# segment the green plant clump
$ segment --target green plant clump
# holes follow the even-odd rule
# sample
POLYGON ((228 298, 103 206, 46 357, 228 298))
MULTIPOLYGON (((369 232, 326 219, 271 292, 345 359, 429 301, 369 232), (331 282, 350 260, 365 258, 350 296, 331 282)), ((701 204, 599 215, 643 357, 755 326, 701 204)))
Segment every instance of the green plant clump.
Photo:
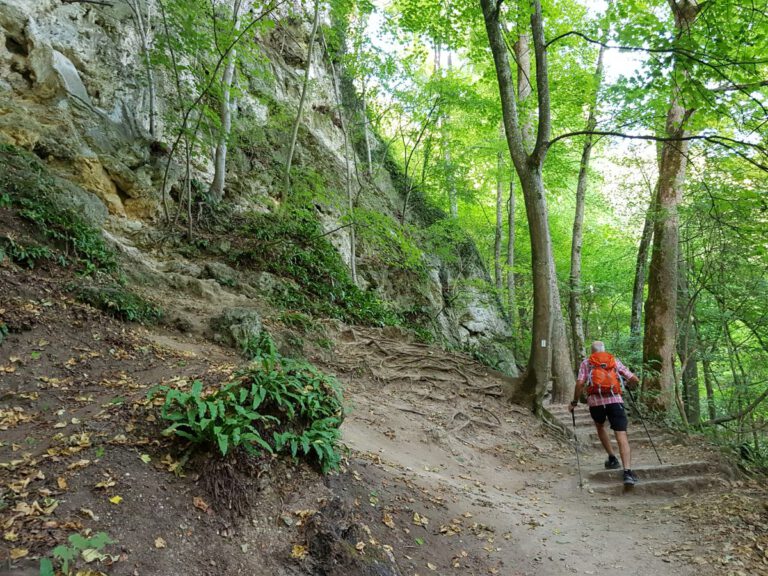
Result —
POLYGON ((163 434, 170 435, 174 434, 189 441, 195 446, 217 450, 224 456, 240 447, 253 455, 289 454, 294 458, 300 455, 318 463, 324 473, 336 469, 340 460, 338 443, 344 410, 340 384, 332 377, 323 373, 309 363, 286 358, 273 351, 261 357, 217 389, 205 390, 201 381, 195 381, 189 391, 160 387, 166 395, 161 413, 163 418, 171 423, 163 434))
POLYGON ((398 316, 384 305, 373 292, 360 290, 352 281, 345 265, 323 231, 320 224, 311 210, 295 208, 284 213, 268 214, 250 214, 240 230, 241 237, 247 238, 245 246, 231 252, 231 258, 237 263, 291 278, 296 282, 280 295, 280 304, 309 314, 334 317, 352 323, 368 325, 395 325, 400 323, 398 316))
POLYGON ((15 148, 7 146, 0 146, 0 201, 0 205, 16 207, 22 217, 33 223, 44 236, 61 247, 67 256, 74 256, 85 274, 90 274, 96 271, 113 272, 118 268, 114 253, 104 241, 100 231, 86 222, 78 213, 71 209, 63 207, 55 198, 56 183, 39 160, 15 148))
POLYGON ((152 324, 161 320, 163 316, 163 310, 121 286, 114 284, 114 285, 79 288, 76 293, 76 297, 80 301, 95 307, 120 320, 145 324, 152 324))
MULTIPOLYGON (((68 539, 69 545, 60 545, 55 547, 52 552, 54 558, 61 565, 61 574, 70 575, 70 565, 76 563, 80 556, 86 564, 98 560, 105 560, 110 557, 102 552, 107 545, 116 543, 104 532, 100 532, 88 538, 76 533, 70 535, 68 539)), ((53 576, 57 573, 54 569, 53 561, 49 558, 42 558, 40 564, 40 576, 53 576)))
POLYGON ((17 242, 11 237, 0 237, 0 263, 7 256, 12 261, 18 265, 31 269, 35 267, 39 260, 46 260, 52 258, 52 253, 47 247, 34 245, 24 245, 17 242))

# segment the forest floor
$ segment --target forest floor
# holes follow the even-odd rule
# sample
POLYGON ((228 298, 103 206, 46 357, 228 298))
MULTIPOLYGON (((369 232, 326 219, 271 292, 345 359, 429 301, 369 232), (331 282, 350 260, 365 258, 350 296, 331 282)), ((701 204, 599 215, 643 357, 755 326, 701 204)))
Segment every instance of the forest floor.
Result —
POLYGON ((129 575, 397 575, 460 574, 541 575, 623 573, 642 575, 768 574, 768 499, 761 483, 738 476, 719 453, 701 440, 656 431, 662 458, 673 466, 656 466, 654 452, 642 442, 637 425, 631 431, 641 481, 636 490, 624 492, 618 479, 602 472, 604 455, 595 447, 580 407, 581 468, 586 484, 580 489, 573 444, 563 433, 504 401, 504 380, 467 356, 412 342, 400 330, 325 326, 333 349, 310 351, 307 357, 342 380, 350 410, 342 429, 348 451, 340 472, 324 477, 307 465, 282 461, 265 462, 243 481, 250 492, 250 511, 239 518, 203 487, 207 459, 193 459, 180 469, 178 445, 161 435, 156 403, 147 399, 147 391, 159 384, 187 387, 193 378, 212 383, 223 381, 242 361, 235 353, 203 338, 166 328, 123 324, 73 300, 65 286, 74 279, 53 266, 32 271, 0 266, 0 319, 11 329, 0 350, 0 574, 39 574, 39 561, 73 534, 92 535, 104 531, 114 542, 83 555, 76 549, 71 573, 129 575))

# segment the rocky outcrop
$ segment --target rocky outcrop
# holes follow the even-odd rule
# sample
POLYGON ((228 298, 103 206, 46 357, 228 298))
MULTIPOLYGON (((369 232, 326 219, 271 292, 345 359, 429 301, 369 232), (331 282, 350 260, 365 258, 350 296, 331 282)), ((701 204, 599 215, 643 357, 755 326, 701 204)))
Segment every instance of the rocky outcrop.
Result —
MULTIPOLYGON (((61 201, 84 208, 91 221, 104 225, 114 239, 133 250, 155 250, 155 245, 130 241, 130 227, 119 222, 137 220, 150 227, 163 208, 161 193, 167 150, 157 142, 169 140, 161 119, 175 89, 162 74, 157 74, 157 137, 149 137, 149 97, 139 38, 126 3, 116 0, 108 6, 88 3, 63 3, 58 0, 0 0, 0 141, 34 152, 58 176, 73 183, 61 201)), ((296 109, 307 52, 309 25, 287 11, 300 14, 301 6, 284 7, 275 28, 257 37, 268 68, 243 72, 249 90, 238 100, 238 122, 246 123, 262 140, 232 152, 227 181, 228 190, 242 210, 269 209, 276 204, 284 155, 282 124, 296 109)), ((509 330, 498 303, 477 287, 488 277, 476 252, 460 269, 424 254, 424 273, 417 278, 394 267, 381 266, 373 248, 359 244, 357 258, 360 282, 403 309, 421 309, 430 320, 430 329, 451 345, 480 347, 502 356, 509 330)), ((317 200, 318 216, 335 247, 349 265, 351 256, 349 233, 342 225, 345 213, 344 182, 344 136, 341 130, 331 67, 320 39, 309 69, 312 84, 298 144, 296 165, 320 176, 322 189, 330 192, 317 200)), ((209 265, 194 276, 164 272, 162 277, 178 289, 211 300, 231 289, 250 297, 281 290, 283 279, 264 277, 252 280, 253 271, 239 270, 237 279, 229 271, 209 265)), ((381 168, 360 193, 360 205, 369 211, 392 216, 392 227, 403 201, 387 170, 381 168)), ((192 176, 204 188, 211 179, 211 163, 203 160, 194 163, 192 176)), ((172 163, 167 190, 172 190, 184 172, 172 163)), ((499 362, 515 373, 511 352, 499 362)))

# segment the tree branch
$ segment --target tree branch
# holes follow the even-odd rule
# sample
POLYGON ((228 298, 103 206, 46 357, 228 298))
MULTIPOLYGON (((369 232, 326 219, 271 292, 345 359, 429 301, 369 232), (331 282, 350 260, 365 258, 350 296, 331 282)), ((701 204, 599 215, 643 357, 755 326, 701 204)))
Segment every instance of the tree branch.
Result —
POLYGON ((628 134, 616 131, 585 130, 561 134, 554 138, 547 143, 547 147, 566 138, 589 135, 598 136, 610 136, 633 140, 640 140, 660 142, 677 142, 699 140, 710 142, 718 145, 732 151, 756 167, 764 171, 768 172, 768 166, 756 161, 734 147, 734 145, 743 146, 756 150, 762 155, 768 157, 768 149, 760 145, 734 139, 729 137, 718 135, 689 135, 668 137, 651 135, 636 135, 628 134))
POLYGON ((65 4, 74 4, 76 3, 89 4, 108 7, 112 7, 114 3, 104 0, 60 0, 65 4))
POLYGON ((546 46, 544 37, 542 8, 540 0, 534 0, 534 11, 531 17, 532 33, 536 63, 536 76, 539 119, 535 146, 530 159, 538 166, 542 166, 548 147, 548 141, 551 129, 551 117, 546 46))

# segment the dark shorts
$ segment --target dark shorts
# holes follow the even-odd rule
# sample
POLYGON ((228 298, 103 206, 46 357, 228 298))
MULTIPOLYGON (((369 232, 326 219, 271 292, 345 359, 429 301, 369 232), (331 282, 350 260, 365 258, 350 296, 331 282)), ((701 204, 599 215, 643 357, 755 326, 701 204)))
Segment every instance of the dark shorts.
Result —
POLYGON ((615 403, 603 406, 589 407, 590 413, 593 420, 599 424, 604 424, 607 418, 613 431, 627 431, 628 422, 623 403, 615 403))

